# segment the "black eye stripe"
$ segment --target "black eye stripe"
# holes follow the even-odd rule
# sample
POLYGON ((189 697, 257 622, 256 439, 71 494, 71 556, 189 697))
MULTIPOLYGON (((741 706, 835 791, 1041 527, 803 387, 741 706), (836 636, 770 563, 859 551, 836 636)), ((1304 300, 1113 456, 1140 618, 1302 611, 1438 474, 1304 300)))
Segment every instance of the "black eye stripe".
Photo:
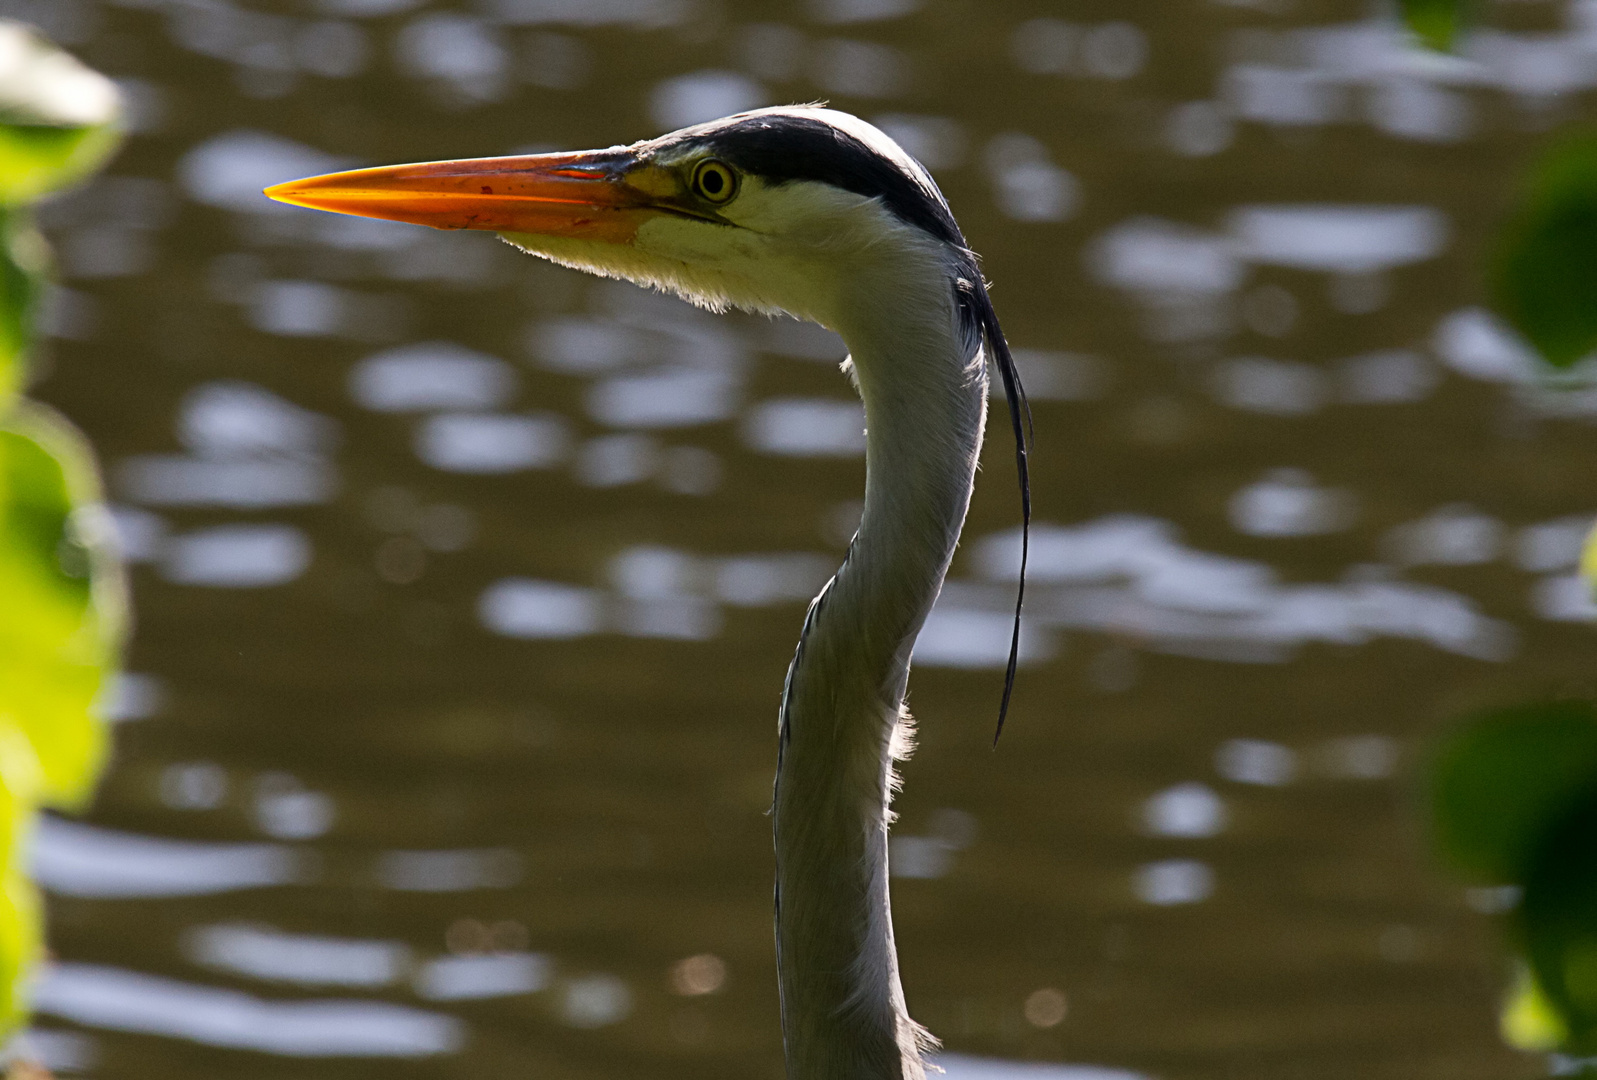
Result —
POLYGON ((744 175, 757 176, 773 187, 792 181, 816 181, 869 197, 878 197, 895 217, 961 249, 966 243, 945 202, 930 177, 893 160, 819 116, 807 115, 801 110, 790 113, 768 112, 723 120, 663 137, 658 143, 664 147, 686 143, 696 152, 707 152, 744 175))

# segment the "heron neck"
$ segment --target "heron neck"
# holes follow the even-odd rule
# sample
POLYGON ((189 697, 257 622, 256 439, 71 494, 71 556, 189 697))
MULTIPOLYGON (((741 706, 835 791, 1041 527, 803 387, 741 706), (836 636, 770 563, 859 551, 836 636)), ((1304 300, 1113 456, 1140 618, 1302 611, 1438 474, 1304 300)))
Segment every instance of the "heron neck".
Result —
POLYGON ((943 583, 966 514, 983 432, 987 383, 984 365, 959 331, 949 289, 906 305, 896 327, 876 310, 839 326, 848 342, 867 421, 867 480, 862 523, 840 570, 811 606, 784 693, 774 817, 777 870, 777 945, 789 1080, 923 1080, 922 1053, 933 1041, 907 1014, 893 939, 888 886, 887 841, 895 758, 907 756, 911 734, 903 703, 913 643, 943 583))

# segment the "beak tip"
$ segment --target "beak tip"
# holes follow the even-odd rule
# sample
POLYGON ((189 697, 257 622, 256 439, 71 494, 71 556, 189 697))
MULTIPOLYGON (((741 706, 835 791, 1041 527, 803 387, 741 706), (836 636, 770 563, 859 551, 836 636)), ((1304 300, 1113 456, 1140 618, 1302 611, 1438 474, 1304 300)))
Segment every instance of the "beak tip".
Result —
POLYGON ((270 186, 263 189, 262 193, 266 198, 279 203, 309 209, 323 209, 315 203, 306 201, 306 192, 304 183, 299 181, 291 181, 270 186))

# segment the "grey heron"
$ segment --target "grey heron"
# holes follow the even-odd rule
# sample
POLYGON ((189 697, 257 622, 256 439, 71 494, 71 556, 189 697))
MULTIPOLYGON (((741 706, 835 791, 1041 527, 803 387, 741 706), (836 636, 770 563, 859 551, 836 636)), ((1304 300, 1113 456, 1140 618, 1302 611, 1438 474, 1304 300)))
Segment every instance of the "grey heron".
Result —
MULTIPOLYGON (((776 864, 776 941, 787 1074, 793 1080, 922 1080, 934 1038, 908 1016, 889 914, 888 841, 896 762, 910 754, 914 728, 904 702, 913 646, 947 573, 967 512, 984 431, 991 361, 1004 382, 1016 443, 1024 524, 1030 520, 1023 391, 979 268, 944 198, 925 169, 879 129, 848 114, 810 105, 742 113, 634 144, 595 151, 441 162, 357 170, 285 183, 266 190, 273 199, 310 208, 446 228, 491 230, 527 252, 588 272, 653 286, 710 309, 783 313, 837 330, 850 349, 845 368, 864 404, 867 427, 864 515, 840 568, 810 605, 782 695, 773 811, 776 864)), ((998 724, 1001 732, 1016 670, 1021 586, 998 724)))

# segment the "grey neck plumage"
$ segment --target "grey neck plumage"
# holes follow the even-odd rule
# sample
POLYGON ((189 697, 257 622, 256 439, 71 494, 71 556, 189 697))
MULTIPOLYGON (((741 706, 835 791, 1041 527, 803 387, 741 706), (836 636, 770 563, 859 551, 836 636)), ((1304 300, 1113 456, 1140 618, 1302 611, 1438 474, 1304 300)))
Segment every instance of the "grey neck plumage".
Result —
POLYGON ((943 583, 968 507, 984 426, 988 381, 977 332, 963 324, 946 277, 934 287, 900 290, 892 296, 901 317, 887 319, 862 296, 858 326, 842 325, 867 419, 867 477, 863 521, 840 570, 811 606, 784 693, 780 722, 780 754, 773 812, 777 863, 777 939, 784 1036, 789 1080, 923 1080, 923 1053, 936 1043, 907 1013, 899 976, 889 905, 887 847, 894 760, 908 754, 912 734, 903 703, 913 643, 943 583))

